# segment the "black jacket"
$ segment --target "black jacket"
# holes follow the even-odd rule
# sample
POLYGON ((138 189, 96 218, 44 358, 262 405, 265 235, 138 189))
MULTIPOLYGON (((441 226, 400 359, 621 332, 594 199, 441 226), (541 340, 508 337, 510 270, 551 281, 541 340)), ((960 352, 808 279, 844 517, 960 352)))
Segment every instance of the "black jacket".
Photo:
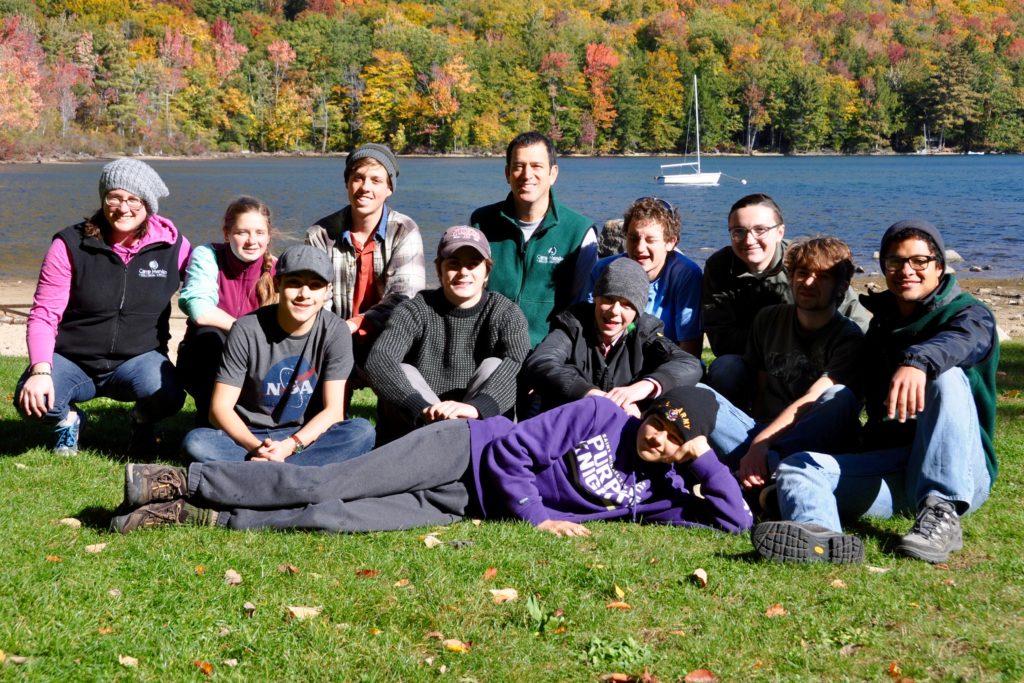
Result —
POLYGON ((701 378, 702 370, 698 359, 683 350, 662 334, 662 320, 642 312, 631 330, 622 336, 605 358, 599 349, 593 303, 577 303, 557 316, 550 332, 533 351, 524 363, 523 380, 540 395, 544 410, 585 397, 588 391, 595 388, 605 391, 649 378, 659 383, 663 392, 680 385, 693 385, 701 378))

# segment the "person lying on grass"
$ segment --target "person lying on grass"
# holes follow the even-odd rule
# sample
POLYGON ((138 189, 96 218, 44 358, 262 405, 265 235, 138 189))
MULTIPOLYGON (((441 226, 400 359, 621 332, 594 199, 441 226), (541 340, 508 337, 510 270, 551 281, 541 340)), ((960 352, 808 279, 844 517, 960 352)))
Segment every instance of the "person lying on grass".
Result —
POLYGON ((752 517, 734 477, 713 453, 705 437, 713 428, 717 402, 710 390, 682 386, 657 399, 640 420, 627 414, 607 397, 588 397, 515 424, 500 415, 482 420, 448 420, 430 424, 363 456, 315 468, 229 462, 195 463, 188 468, 133 464, 126 466, 124 504, 111 523, 112 530, 123 533, 163 524, 222 526, 234 529, 293 528, 346 532, 390 530, 452 523, 467 517, 526 520, 540 530, 563 536, 587 536, 590 532, 582 523, 596 519, 711 527, 737 533, 752 526, 752 517))
POLYGON ((211 399, 210 420, 216 428, 199 427, 186 434, 181 450, 196 462, 224 460, 274 460, 299 465, 320 465, 361 455, 371 449, 376 435, 370 422, 361 418, 344 420, 345 385, 353 366, 351 335, 339 317, 323 309, 330 292, 331 265, 328 255, 310 246, 298 245, 288 248, 278 260, 275 281, 280 300, 239 318, 232 326, 226 342, 211 399))

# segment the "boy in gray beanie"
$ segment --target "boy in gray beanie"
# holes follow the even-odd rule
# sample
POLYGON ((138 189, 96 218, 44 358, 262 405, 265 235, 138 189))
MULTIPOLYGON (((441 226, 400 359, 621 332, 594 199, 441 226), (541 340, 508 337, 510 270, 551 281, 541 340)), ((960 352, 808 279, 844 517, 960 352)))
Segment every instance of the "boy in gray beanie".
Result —
POLYGON ((540 397, 543 410, 588 396, 606 396, 631 415, 638 416, 648 401, 677 386, 694 385, 701 377, 701 368, 697 359, 680 348, 663 334, 663 321, 645 312, 649 288, 647 276, 641 265, 630 259, 617 259, 610 263, 595 283, 592 303, 584 302, 573 305, 554 320, 551 331, 534 350, 524 364, 523 379, 540 397))

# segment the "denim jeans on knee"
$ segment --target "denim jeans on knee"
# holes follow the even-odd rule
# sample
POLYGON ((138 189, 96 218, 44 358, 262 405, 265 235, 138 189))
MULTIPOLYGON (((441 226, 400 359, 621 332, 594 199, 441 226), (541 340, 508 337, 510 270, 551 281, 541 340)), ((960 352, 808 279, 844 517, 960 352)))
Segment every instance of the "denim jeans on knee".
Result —
MULTIPOLYGON (((316 466, 348 460, 359 456, 374 448, 375 430, 366 419, 354 418, 333 425, 302 451, 287 458, 286 463, 298 465, 316 466)), ((249 453, 222 430, 211 428, 196 428, 187 434, 182 443, 182 451, 195 462, 244 461, 249 453)), ((269 438, 276 441, 287 439, 300 428, 293 426, 281 428, 249 428, 259 440, 269 438)))

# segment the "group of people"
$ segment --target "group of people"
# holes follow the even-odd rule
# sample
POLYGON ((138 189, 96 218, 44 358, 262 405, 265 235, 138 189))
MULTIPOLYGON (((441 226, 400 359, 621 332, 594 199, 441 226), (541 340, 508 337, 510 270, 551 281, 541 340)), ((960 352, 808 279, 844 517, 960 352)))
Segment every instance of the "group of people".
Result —
POLYGON ((196 425, 181 444, 188 468, 132 463, 125 467, 125 501, 111 525, 120 533, 164 523, 357 531, 401 529, 474 517, 520 519, 560 536, 588 535, 587 520, 606 519, 708 526, 734 533, 751 529, 755 551, 774 561, 861 561, 864 543, 840 526, 863 515, 916 514, 915 523, 896 548, 908 556, 939 563, 963 545, 959 518, 983 504, 995 479, 995 372, 1000 352, 993 315, 946 273, 944 240, 937 228, 923 220, 901 220, 884 232, 878 253, 887 289, 859 297, 850 286, 854 268, 848 245, 829 235, 789 242, 780 207, 766 194, 747 195, 731 206, 727 245, 700 267, 678 250, 681 222, 677 208, 652 196, 634 201, 624 213, 624 252, 600 259, 594 223, 556 200, 557 159, 550 139, 533 131, 515 137, 505 155, 509 195, 443 232, 433 261, 440 287, 425 290, 425 251, 416 221, 388 205, 399 176, 398 158, 384 145, 366 144, 345 157, 346 207, 314 223, 304 243, 272 257, 272 212, 256 198, 240 197, 224 213, 224 241, 194 248, 157 209, 168 189, 151 166, 123 158, 104 166, 99 183, 100 211, 55 235, 44 261, 28 325, 29 364, 14 394, 20 412, 56 424, 58 454, 73 455, 88 417, 79 405, 98 395, 131 402, 129 451, 134 460, 153 453, 154 423, 181 410, 187 391, 196 400, 196 425), (168 357, 170 301, 178 287, 188 326, 174 367, 168 357), (377 426, 346 414, 355 387, 371 387, 377 396, 377 426), (700 359, 705 333, 715 360, 706 367, 700 359))

